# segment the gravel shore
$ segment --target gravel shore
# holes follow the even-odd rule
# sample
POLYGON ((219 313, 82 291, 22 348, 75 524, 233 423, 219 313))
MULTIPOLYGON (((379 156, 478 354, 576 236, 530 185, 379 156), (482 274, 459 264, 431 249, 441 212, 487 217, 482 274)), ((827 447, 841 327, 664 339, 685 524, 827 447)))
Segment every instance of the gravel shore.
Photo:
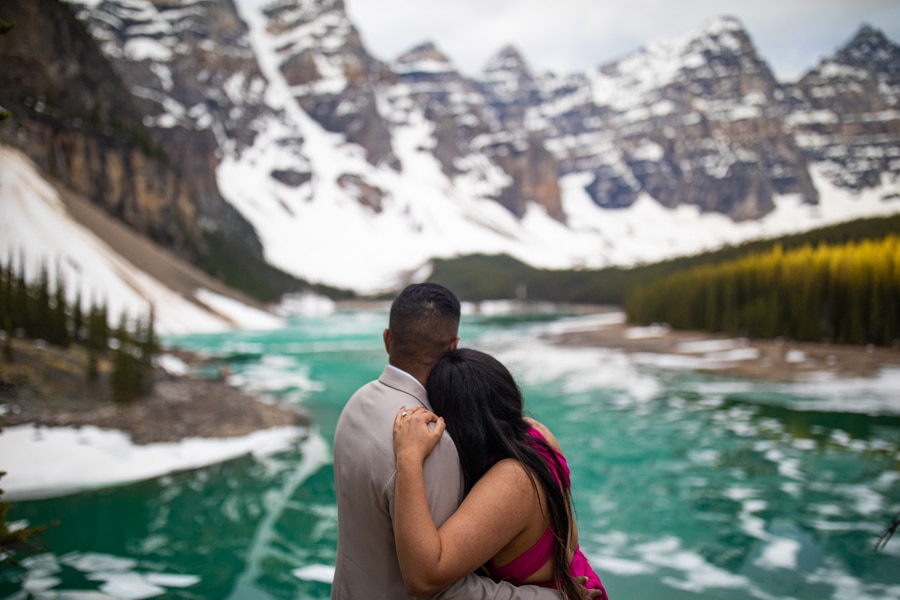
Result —
MULTIPOLYGON (((309 424, 307 417, 284 406, 268 403, 228 385, 225 381, 171 375, 160 369, 155 370, 153 392, 143 398, 129 403, 117 403, 112 400, 108 383, 109 365, 101 361, 99 381, 91 383, 86 378, 87 357, 82 349, 76 347, 65 350, 27 340, 15 340, 12 362, 0 361, 0 428, 29 423, 50 427, 76 427, 90 425, 127 432, 135 444, 178 441, 188 437, 223 438, 247 435, 255 431, 280 426, 309 424)), ((180 352, 181 360, 192 360, 189 355, 180 352)))

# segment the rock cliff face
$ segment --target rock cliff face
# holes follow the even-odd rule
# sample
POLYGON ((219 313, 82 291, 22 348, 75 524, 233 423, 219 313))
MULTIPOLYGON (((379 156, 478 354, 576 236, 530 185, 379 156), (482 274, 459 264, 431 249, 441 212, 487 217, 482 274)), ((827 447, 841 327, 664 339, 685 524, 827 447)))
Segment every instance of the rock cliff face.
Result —
MULTIPOLYGON (((12 111, 13 116, 0 131, 1 141, 23 149, 43 170, 69 188, 89 198, 128 225, 192 261, 201 261, 206 251, 203 229, 214 229, 239 239, 245 251, 261 255, 260 245, 247 221, 223 200, 217 186, 215 173, 221 142, 240 145, 242 137, 252 133, 252 128, 236 126, 219 138, 206 125, 204 112, 174 104, 165 92, 176 87, 186 96, 198 98, 197 103, 185 106, 216 106, 200 98, 210 93, 204 82, 185 74, 169 72, 156 61, 160 55, 147 45, 123 44, 124 32, 147 25, 131 3, 107 2, 90 17, 82 15, 95 35, 90 35, 76 17, 75 7, 52 0, 13 0, 4 7, 4 18, 16 24, 0 45, 0 103, 12 111), (134 68, 115 68, 108 59, 109 52, 127 53, 134 68)), ((195 43, 202 46, 203 32, 174 22, 168 30, 194 31, 195 43)), ((241 28, 243 23, 226 15, 216 23, 241 28)), ((194 62, 202 63, 204 58, 181 48, 194 62)), ((222 93, 224 82, 216 81, 211 93, 222 93)))
POLYGON ((402 83, 401 90, 404 101, 411 101, 421 108, 425 117, 434 127, 435 146, 433 152, 446 175, 453 176, 461 173, 454 161, 472 152, 471 145, 476 136, 488 132, 488 126, 484 99, 478 91, 474 83, 461 76, 455 69, 448 58, 430 42, 416 47, 398 57, 391 67, 402 83))
POLYGON ((467 157, 482 155, 500 168, 507 176, 507 182, 489 196, 520 219, 531 205, 542 207, 552 218, 563 221, 565 217, 562 210, 556 159, 545 149, 539 137, 529 135, 521 128, 505 127, 503 109, 491 96, 491 88, 469 80, 459 74, 448 58, 431 43, 425 43, 402 55, 391 65, 400 78, 399 92, 395 90, 387 93, 394 98, 399 96, 421 107, 427 120, 433 123, 435 142, 433 152, 448 177, 460 175, 463 170, 459 165, 467 157))
POLYGON ((390 131, 378 110, 375 89, 376 84, 394 82, 397 78, 381 63, 370 56, 364 48, 357 32, 347 16, 342 0, 323 0, 319 2, 298 2, 286 1, 272 2, 262 10, 267 20, 265 28, 276 44, 279 68, 300 106, 327 130, 345 134, 349 142, 358 144, 366 150, 368 160, 373 164, 385 163, 397 169, 397 163, 392 151, 390 131))
POLYGON ((178 172, 189 181, 190 201, 196 212, 191 222, 234 239, 252 253, 261 255, 261 249, 253 229, 236 210, 223 200, 217 183, 216 169, 224 152, 240 152, 253 144, 260 130, 259 121, 272 112, 263 101, 264 82, 254 54, 247 41, 247 25, 238 17, 233 3, 208 0, 184 3, 117 0, 106 0, 89 9, 72 6, 129 90, 140 113, 142 125, 178 172))
POLYGON ((0 43, 0 103, 9 109, 13 116, 0 130, 0 140, 22 149, 51 176, 89 198, 137 230, 186 254, 195 256, 200 239, 191 188, 144 128, 137 103, 67 6, 42 0, 14 0, 4 5, 4 18, 16 24, 0 43))
MULTIPOLYGON (((593 178, 587 189, 593 200, 605 209, 629 207, 644 192, 665 206, 696 205, 702 210, 725 213, 738 220, 759 218, 773 209, 774 194, 800 194, 807 203, 816 203, 817 194, 808 175, 807 160, 788 129, 782 104, 783 93, 765 62, 761 60, 739 22, 725 18, 711 21, 699 32, 652 45, 623 59, 582 74, 564 77, 548 77, 538 83, 538 101, 513 96, 512 101, 497 98, 501 106, 525 106, 529 126, 544 137, 564 173, 589 172, 593 178)), ((510 75, 532 99, 535 93, 528 80, 516 75, 522 68, 514 62, 510 75)))
MULTIPOLYGON (((650 45, 618 61, 571 75, 533 74, 516 49, 507 46, 490 60, 478 81, 466 80, 433 44, 426 43, 401 55, 389 67, 366 52, 341 0, 278 0, 262 7, 262 23, 280 73, 299 106, 326 129, 361 147, 369 163, 403 171, 392 144, 395 130, 406 123, 410 104, 419 108, 435 130, 433 154, 450 179, 464 174, 467 156, 482 155, 507 175, 507 183, 487 194, 520 218, 534 204, 564 223, 558 177, 574 173, 589 173, 588 194, 602 208, 626 208, 644 193, 666 206, 695 205, 703 211, 721 212, 737 220, 757 219, 773 210, 775 195, 795 194, 811 205, 819 199, 808 170, 810 161, 831 163, 838 152, 847 154, 828 171, 832 179, 852 187, 875 185, 888 168, 891 136, 878 131, 898 121, 889 114, 896 102, 896 47, 874 30, 866 29, 838 55, 794 85, 780 85, 737 19, 716 18, 694 33, 650 45), (872 162, 872 135, 884 138, 877 144, 883 160, 872 162)), ((148 123, 162 131, 167 146, 186 149, 176 160, 185 165, 204 155, 195 135, 184 136, 179 129, 216 131, 218 146, 251 146, 263 115, 282 119, 263 99, 273 82, 262 73, 239 10, 232 2, 193 1, 189 3, 109 0, 80 13, 141 103, 148 123)), ((296 186, 313 178, 302 163, 272 175, 296 186)), ((200 187, 214 189, 209 180, 200 187)))

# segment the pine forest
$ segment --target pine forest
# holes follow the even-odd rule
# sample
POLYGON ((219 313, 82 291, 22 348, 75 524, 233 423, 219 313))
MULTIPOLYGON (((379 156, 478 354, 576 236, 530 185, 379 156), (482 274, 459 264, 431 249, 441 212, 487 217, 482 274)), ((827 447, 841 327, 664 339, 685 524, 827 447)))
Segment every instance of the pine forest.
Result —
POLYGON ((629 320, 637 324, 664 323, 679 329, 693 329, 759 338, 785 337, 791 340, 889 346, 900 340, 900 236, 890 235, 880 240, 866 240, 838 245, 808 245, 787 251, 777 244, 771 250, 716 264, 699 266, 672 274, 656 282, 648 283, 631 290, 623 303, 629 320))

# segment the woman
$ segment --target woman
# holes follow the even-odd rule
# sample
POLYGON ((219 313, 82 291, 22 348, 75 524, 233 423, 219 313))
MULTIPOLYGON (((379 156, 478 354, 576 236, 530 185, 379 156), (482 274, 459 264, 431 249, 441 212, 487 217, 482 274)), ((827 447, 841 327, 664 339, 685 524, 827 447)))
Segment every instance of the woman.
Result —
POLYGON ((565 600, 582 597, 574 578, 588 576, 587 588, 603 591, 599 598, 608 598, 599 579, 579 549, 570 496, 569 469, 553 434, 537 421, 523 417, 523 400, 519 389, 508 370, 490 355, 471 349, 457 349, 445 355, 432 370, 427 382, 428 398, 439 417, 422 407, 400 410, 394 422, 394 447, 397 458, 394 527, 399 561, 408 592, 413 596, 434 594, 461 577, 482 567, 494 579, 505 579, 517 584, 535 584, 557 588, 565 600), (446 427, 458 450, 464 478, 465 499, 457 511, 438 530, 431 519, 425 495, 423 462, 437 443, 446 427))

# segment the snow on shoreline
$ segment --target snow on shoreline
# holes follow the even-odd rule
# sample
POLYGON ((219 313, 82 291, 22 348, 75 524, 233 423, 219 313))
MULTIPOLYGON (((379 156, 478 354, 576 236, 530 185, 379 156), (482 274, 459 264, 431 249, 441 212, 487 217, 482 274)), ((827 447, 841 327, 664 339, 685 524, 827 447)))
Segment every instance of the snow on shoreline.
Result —
POLYGON ((135 445, 124 432, 91 426, 73 427, 37 427, 33 425, 21 425, 3 429, 0 436, 0 471, 8 472, 0 481, 4 501, 31 500, 63 496, 82 491, 137 482, 174 472, 202 467, 227 461, 244 455, 265 456, 284 450, 303 439, 309 429, 293 426, 278 427, 257 431, 245 436, 226 438, 186 438, 178 442, 135 445))

